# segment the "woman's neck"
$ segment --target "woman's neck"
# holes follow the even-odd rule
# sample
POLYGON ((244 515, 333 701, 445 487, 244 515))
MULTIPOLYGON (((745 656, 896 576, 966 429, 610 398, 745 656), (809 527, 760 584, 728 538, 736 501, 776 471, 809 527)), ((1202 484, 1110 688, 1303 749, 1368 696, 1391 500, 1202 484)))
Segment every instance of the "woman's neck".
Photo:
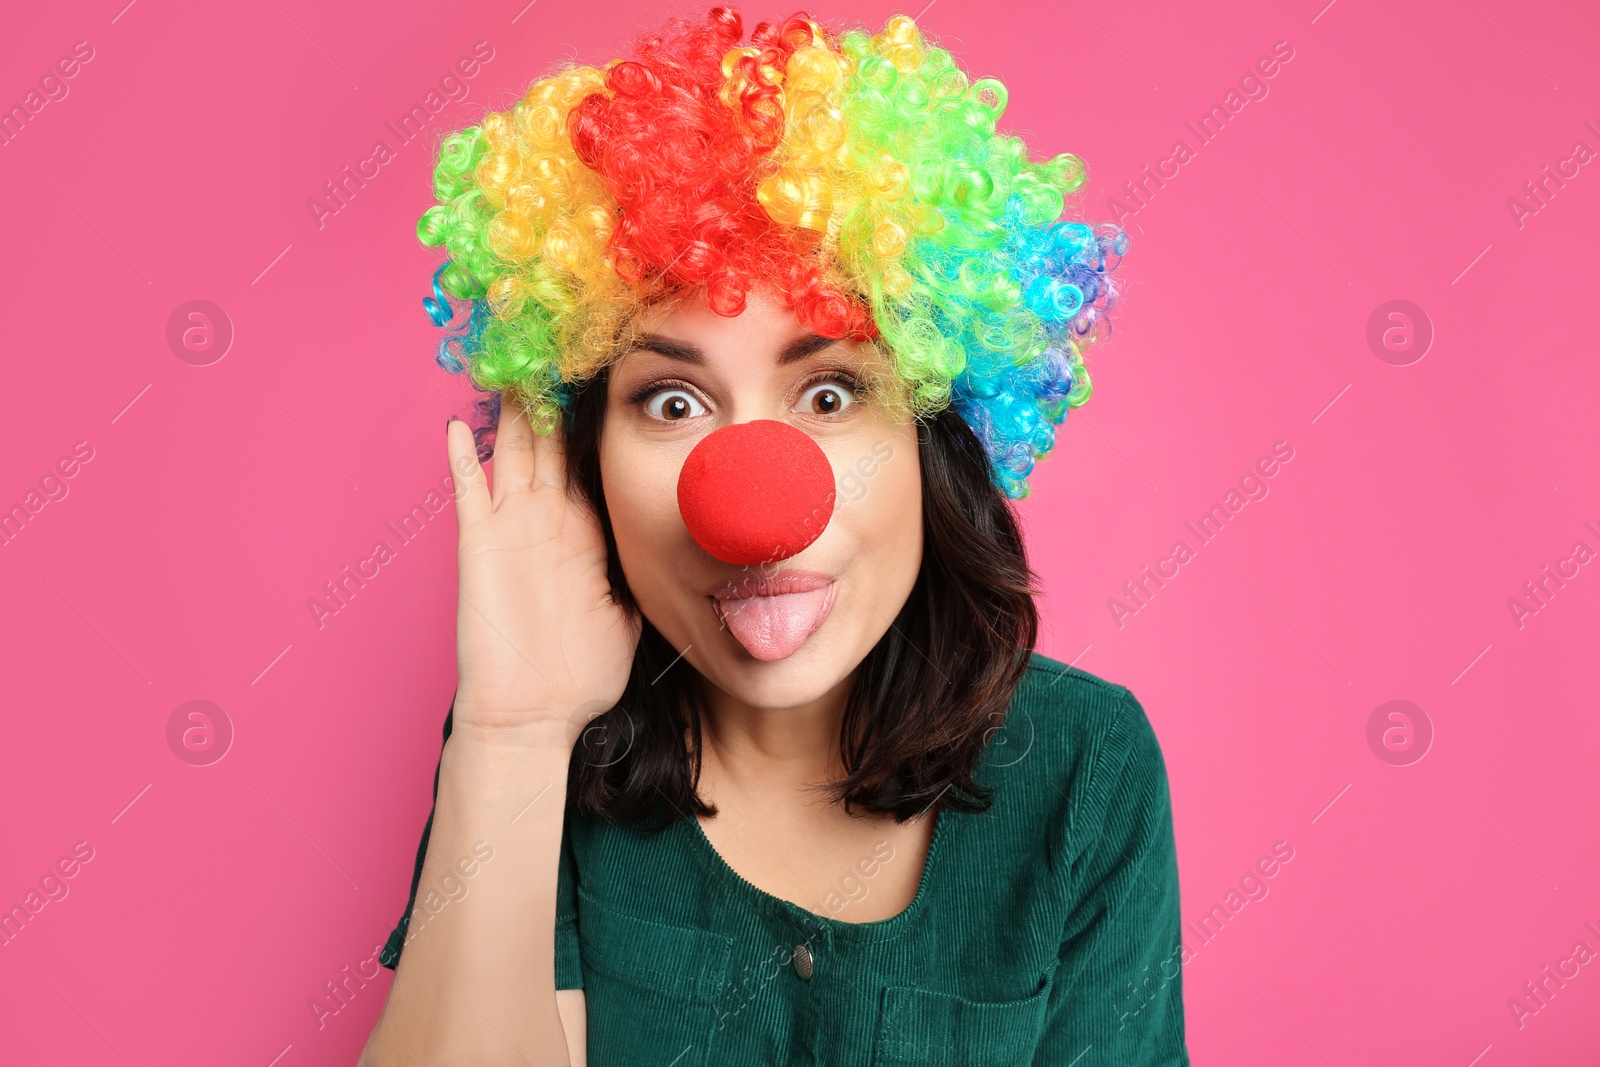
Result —
POLYGON ((840 725, 853 674, 816 700, 786 708, 751 707, 706 682, 703 689, 701 795, 714 804, 713 795, 719 788, 745 794, 787 792, 828 782, 843 774, 839 750, 840 725))

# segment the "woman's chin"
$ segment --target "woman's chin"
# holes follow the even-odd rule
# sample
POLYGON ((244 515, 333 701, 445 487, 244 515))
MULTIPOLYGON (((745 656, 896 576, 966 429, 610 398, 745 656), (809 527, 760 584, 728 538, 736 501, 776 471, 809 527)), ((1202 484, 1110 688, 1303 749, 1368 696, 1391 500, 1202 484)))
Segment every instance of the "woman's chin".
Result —
POLYGON ((753 656, 725 631, 698 657, 692 651, 689 656, 697 671, 718 689, 741 704, 754 708, 776 710, 805 706, 826 696, 849 678, 865 654, 851 656, 820 629, 811 635, 793 652, 779 658, 764 659, 753 656))

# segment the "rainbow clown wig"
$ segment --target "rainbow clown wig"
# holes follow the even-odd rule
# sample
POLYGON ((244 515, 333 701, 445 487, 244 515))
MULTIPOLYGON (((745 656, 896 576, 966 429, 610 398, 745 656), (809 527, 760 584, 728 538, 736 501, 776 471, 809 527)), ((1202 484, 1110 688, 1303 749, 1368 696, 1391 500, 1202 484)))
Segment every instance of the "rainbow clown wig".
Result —
POLYGON ((1105 332, 1114 290, 1110 273, 1127 245, 1119 228, 1063 218, 1065 199, 1084 183, 1084 165, 1070 153, 1035 162, 1020 139, 996 131, 1008 93, 994 78, 970 80, 947 52, 926 42, 911 18, 896 15, 879 34, 832 30, 802 14, 757 26, 746 45, 738 12, 717 7, 698 20, 673 19, 603 67, 567 66, 535 82, 517 103, 443 139, 432 184, 436 201, 417 224, 421 241, 449 252, 424 305, 440 327, 468 312, 439 347, 438 364, 521 403, 537 426, 549 426, 582 383, 627 351, 629 325, 639 310, 672 293, 701 290, 713 312, 737 316, 753 284, 769 285, 816 334, 874 344, 892 369, 897 392, 920 418, 952 404, 986 447, 997 483, 1013 498, 1024 496, 1034 462, 1053 448, 1056 424, 1091 395, 1082 353, 1105 332))

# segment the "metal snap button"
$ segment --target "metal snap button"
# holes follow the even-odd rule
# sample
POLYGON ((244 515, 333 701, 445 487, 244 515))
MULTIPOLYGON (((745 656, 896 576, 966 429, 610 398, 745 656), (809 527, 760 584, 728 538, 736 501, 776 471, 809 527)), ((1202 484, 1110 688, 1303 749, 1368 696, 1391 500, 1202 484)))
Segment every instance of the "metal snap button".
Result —
POLYGON ((814 960, 810 950, 806 944, 802 943, 795 945, 792 951, 792 963, 795 972, 800 979, 810 981, 814 972, 814 960))

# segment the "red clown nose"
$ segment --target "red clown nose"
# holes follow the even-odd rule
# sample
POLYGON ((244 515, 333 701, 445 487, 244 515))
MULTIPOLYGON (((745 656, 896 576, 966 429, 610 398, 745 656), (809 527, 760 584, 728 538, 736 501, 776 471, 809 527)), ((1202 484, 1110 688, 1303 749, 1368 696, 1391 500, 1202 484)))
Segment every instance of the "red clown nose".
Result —
POLYGON ((818 538, 831 519, 835 496, 833 473, 825 454, 809 435, 785 423, 768 419, 727 425, 702 438, 687 457, 678 481, 678 502, 685 525, 698 544, 720 561, 740 566, 774 562, 795 556, 818 538))

